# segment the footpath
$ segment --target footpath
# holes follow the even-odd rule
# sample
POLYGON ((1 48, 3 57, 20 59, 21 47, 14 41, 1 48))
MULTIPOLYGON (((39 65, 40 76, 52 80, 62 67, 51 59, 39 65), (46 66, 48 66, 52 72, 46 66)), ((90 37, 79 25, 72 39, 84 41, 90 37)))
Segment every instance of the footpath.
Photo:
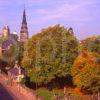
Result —
POLYGON ((12 85, 7 84, 7 81, 8 77, 6 75, 0 74, 0 84, 2 84, 9 93, 10 95, 11 93, 11 97, 12 96, 14 100, 41 100, 42 99, 37 98, 39 99, 36 99, 35 93, 33 93, 33 92, 29 90, 24 87, 20 86, 22 85, 16 83, 12 83, 12 85))

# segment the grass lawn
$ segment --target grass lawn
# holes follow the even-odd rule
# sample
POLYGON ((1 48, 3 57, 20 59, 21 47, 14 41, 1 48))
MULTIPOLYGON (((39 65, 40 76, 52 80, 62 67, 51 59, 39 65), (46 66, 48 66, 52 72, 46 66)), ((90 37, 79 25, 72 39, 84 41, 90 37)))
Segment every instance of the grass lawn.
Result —
POLYGON ((44 97, 45 100, 51 100, 52 94, 52 93, 47 90, 43 88, 41 88, 37 90, 38 95, 44 97))
POLYGON ((45 100, 52 100, 55 93, 56 94, 60 96, 63 96, 63 89, 55 89, 51 91, 48 91, 48 90, 44 88, 41 88, 37 90, 38 95, 44 97, 45 100))
MULTIPOLYGON (((46 100, 53 100, 54 94, 57 94, 59 96, 63 96, 64 94, 63 93, 63 89, 54 89, 51 91, 49 91, 45 88, 39 88, 37 91, 38 95, 41 96, 46 100)), ((67 90, 67 93, 71 93, 71 96, 73 96, 75 100, 80 100, 81 100, 81 95, 84 99, 83 100, 90 100, 90 96, 88 95, 82 95, 78 93, 72 89, 71 88, 67 90), (77 99, 75 99, 75 98, 76 98, 77 99)))

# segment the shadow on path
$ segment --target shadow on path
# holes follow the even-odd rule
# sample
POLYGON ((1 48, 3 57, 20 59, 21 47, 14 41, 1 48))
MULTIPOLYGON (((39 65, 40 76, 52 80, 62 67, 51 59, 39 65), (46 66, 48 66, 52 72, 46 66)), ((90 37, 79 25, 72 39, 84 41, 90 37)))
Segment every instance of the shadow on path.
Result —
POLYGON ((5 87, 1 84, 0 85, 0 100, 14 100, 10 93, 9 93, 5 87))

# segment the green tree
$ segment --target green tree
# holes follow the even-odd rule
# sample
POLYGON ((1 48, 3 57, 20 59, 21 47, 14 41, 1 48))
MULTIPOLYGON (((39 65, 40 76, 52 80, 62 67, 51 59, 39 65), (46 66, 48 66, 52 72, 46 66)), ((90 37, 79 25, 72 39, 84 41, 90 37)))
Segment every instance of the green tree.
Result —
POLYGON ((17 46, 18 44, 17 48, 18 48, 17 52, 16 61, 17 59, 20 65, 23 58, 24 48, 24 44, 20 42, 18 42, 17 46))
POLYGON ((18 50, 19 52, 18 47, 19 47, 18 44, 14 44, 10 46, 8 46, 10 47, 3 52, 1 57, 2 61, 3 61, 7 62, 8 65, 6 66, 13 67, 16 60, 17 60, 18 54, 19 53, 18 50))
POLYGON ((96 61, 96 57, 97 55, 93 53, 87 51, 83 51, 76 59, 73 65, 72 69, 71 73, 72 71, 73 80, 74 84, 78 86, 76 87, 80 87, 78 88, 89 90, 93 92, 96 92, 100 90, 100 63, 97 63, 96 61))
POLYGON ((78 53, 78 44, 77 40, 74 35, 72 30, 72 28, 70 32, 70 30, 60 26, 61 25, 57 25, 53 27, 49 27, 46 29, 44 29, 39 33, 35 35, 30 39, 29 40, 25 47, 24 56, 22 62, 22 66, 26 69, 29 76, 33 82, 37 82, 43 84, 45 84, 49 82, 57 77, 66 77, 71 74, 71 68, 75 58, 77 57, 78 53))
POLYGON ((82 50, 87 50, 91 52, 95 52, 99 54, 100 56, 100 36, 97 36, 93 37, 87 38, 83 41, 84 42, 80 44, 80 48, 82 52, 82 50))

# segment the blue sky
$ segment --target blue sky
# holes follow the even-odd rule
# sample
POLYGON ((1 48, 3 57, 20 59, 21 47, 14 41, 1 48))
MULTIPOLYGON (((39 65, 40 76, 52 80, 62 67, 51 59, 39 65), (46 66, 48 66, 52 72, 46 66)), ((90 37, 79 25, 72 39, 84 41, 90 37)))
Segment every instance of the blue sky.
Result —
POLYGON ((10 27, 11 31, 17 31, 19 34, 20 30, 22 18, 22 15, 24 7, 24 3, 26 8, 27 18, 28 28, 30 36, 37 33, 38 31, 39 33, 42 28, 45 28, 52 25, 60 24, 66 27, 72 27, 75 33, 75 37, 76 35, 78 39, 83 39, 90 36, 95 35, 99 35, 100 33, 100 0, 0 0, 0 30, 2 30, 2 28, 4 25, 8 25, 10 27))

